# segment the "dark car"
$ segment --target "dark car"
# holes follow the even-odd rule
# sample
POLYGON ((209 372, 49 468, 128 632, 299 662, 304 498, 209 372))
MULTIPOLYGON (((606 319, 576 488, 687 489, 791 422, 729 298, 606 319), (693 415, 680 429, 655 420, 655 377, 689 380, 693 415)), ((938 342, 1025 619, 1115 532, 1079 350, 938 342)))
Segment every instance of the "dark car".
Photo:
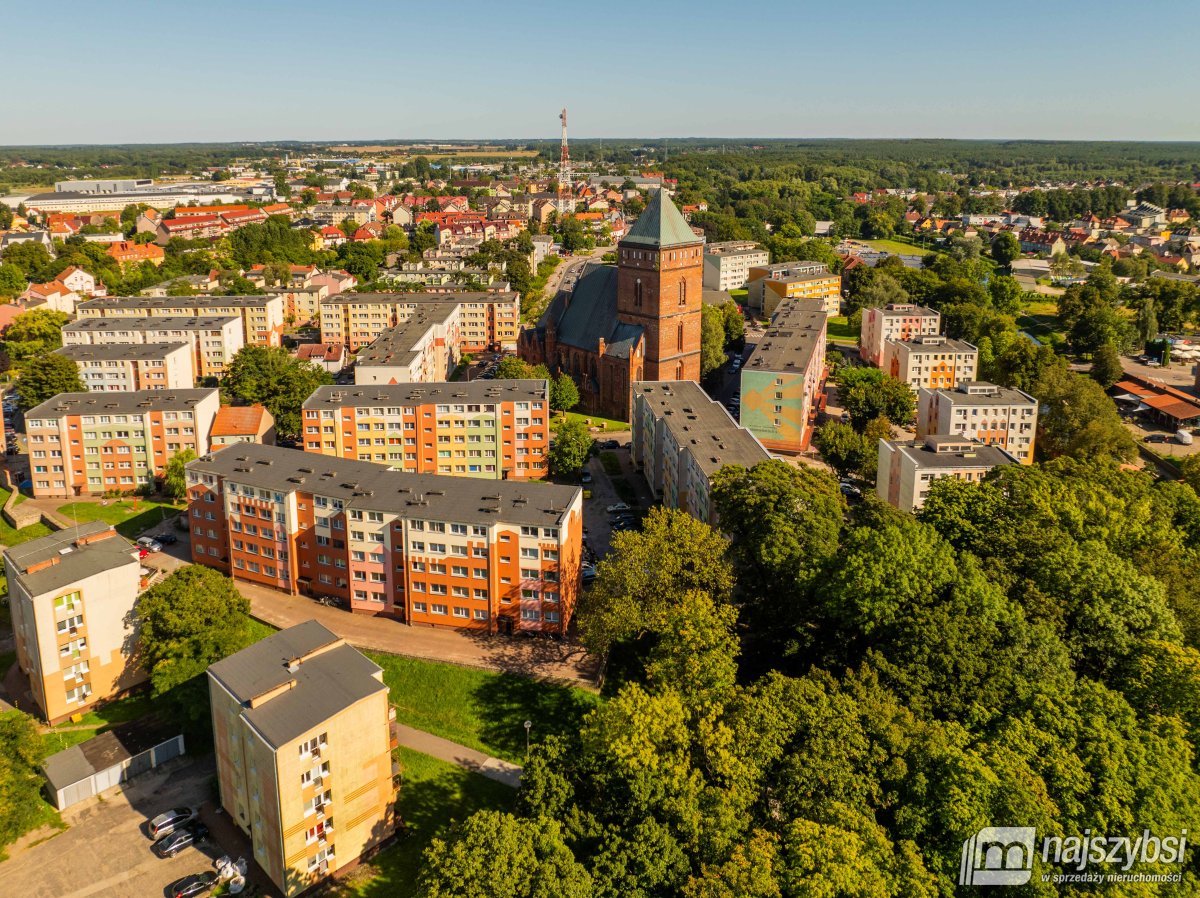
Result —
POLYGON ((174 544, 178 542, 178 538, 175 534, 167 532, 168 533, 156 534, 152 537, 161 544, 166 545, 174 544))
POLYGON ((593 482, 593 475, 587 471, 583 471, 580 476, 580 482, 583 484, 589 484, 593 482))
POLYGON ((610 450, 619 448, 621 444, 617 439, 609 439, 604 441, 600 444, 603 449, 610 450))
POLYGON ((147 832, 151 839, 157 840, 172 833, 195 819, 198 813, 193 809, 186 807, 177 807, 158 815, 149 822, 147 832))
POLYGON ((193 823, 173 833, 158 840, 153 847, 154 852, 161 858, 172 858, 185 848, 206 840, 209 832, 207 827, 199 823, 193 823))
POLYGON ((1170 438, 1166 435, 1162 434, 1149 434, 1143 441, 1147 443, 1164 443, 1168 442, 1170 438))
POLYGON ((177 881, 170 886, 169 893, 174 898, 190 898, 207 893, 213 889, 219 880, 217 874, 209 871, 187 876, 177 881))

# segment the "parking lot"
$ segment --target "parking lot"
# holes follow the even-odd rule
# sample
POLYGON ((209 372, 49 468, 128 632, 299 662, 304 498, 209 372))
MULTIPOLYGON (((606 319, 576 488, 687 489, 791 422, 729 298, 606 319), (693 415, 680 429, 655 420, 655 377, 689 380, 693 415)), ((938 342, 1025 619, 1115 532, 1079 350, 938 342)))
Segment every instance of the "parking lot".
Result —
POLYGON ((0 867, 4 894, 29 898, 111 898, 155 898, 169 894, 168 885, 190 874, 211 870, 215 859, 237 847, 226 833, 231 825, 213 810, 214 791, 211 785, 215 772, 211 759, 197 760, 186 758, 145 774, 102 798, 63 811, 67 829, 30 848, 12 850, 10 859, 0 867), (213 832, 207 844, 185 848, 175 858, 161 859, 150 850, 153 843, 145 831, 146 822, 160 812, 182 805, 201 808, 201 818, 213 832))

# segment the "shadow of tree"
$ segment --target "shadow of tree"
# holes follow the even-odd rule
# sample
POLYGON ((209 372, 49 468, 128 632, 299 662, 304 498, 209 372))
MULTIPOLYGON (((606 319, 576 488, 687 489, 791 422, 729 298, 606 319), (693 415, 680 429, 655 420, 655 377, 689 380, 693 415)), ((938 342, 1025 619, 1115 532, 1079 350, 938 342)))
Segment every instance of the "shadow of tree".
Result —
POLYGON ((485 744, 511 758, 523 759, 526 748, 525 720, 531 721, 529 739, 531 744, 553 735, 578 731, 582 718, 600 701, 597 695, 557 682, 506 673, 488 679, 479 685, 474 693, 483 723, 481 738, 485 744))

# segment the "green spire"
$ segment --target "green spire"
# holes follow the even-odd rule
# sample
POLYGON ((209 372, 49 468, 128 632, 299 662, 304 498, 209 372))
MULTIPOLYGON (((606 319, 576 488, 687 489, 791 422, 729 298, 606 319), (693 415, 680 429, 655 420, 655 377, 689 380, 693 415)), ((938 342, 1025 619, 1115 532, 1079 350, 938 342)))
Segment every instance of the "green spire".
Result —
POLYGON ((678 209, 666 195, 666 191, 660 189, 654 193, 646 208, 637 219, 626 236, 619 243, 661 248, 701 243, 703 238, 696 235, 678 209))

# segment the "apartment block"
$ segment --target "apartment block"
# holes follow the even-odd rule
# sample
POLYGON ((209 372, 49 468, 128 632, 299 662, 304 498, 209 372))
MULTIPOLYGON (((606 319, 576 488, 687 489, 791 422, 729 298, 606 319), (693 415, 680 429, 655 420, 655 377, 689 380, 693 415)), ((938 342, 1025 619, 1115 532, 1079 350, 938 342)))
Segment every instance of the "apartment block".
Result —
POLYGON ((931 485, 939 479, 950 478, 967 481, 981 481, 996 466, 1019 463, 1018 459, 1000 447, 984 445, 962 437, 931 435, 919 441, 894 441, 880 440, 876 491, 879 498, 904 511, 916 511, 923 507, 931 485))
POLYGON ((105 392, 162 389, 189 389, 195 386, 194 348, 186 342, 166 343, 78 345, 64 346, 53 353, 68 358, 77 365, 82 380, 89 392, 105 392))
POLYGON ((745 287, 752 267, 767 266, 770 260, 769 252, 753 241, 727 241, 705 244, 703 260, 703 287, 707 290, 728 291, 745 287))
POLYGON ((147 678, 145 672, 132 661, 137 631, 132 613, 138 596, 141 570, 136 549, 105 523, 96 520, 3 550, 17 661, 29 681, 31 695, 46 719, 53 724, 124 692, 147 678))
POLYGON ((885 341, 881 368, 892 377, 908 383, 915 392, 923 388, 932 390, 951 389, 962 383, 976 380, 979 353, 975 346, 965 341, 935 335, 931 336, 918 336, 906 341, 892 340, 885 341))
POLYGON ((820 301, 793 299, 782 303, 740 373, 740 422, 769 450, 786 453, 797 453, 808 449, 817 415, 824 406, 825 353, 828 315, 820 301))
POLYGON ((460 305, 453 303, 437 303, 420 307, 400 323, 383 331, 370 345, 358 352, 354 373, 356 385, 448 381, 460 358, 459 323, 460 305))
POLYGON ((984 382, 966 381, 951 389, 932 390, 923 388, 919 391, 916 429, 918 438, 933 435, 959 437, 987 445, 1000 447, 1026 465, 1033 462, 1038 414, 1038 403, 1033 397, 1021 391, 984 382))
POLYGON ((218 378, 222 376, 236 354, 244 346, 242 325, 238 317, 224 317, 82 318, 65 326, 62 332, 64 346, 94 346, 118 344, 148 344, 184 342, 190 345, 195 378, 218 378))
POLYGON ((235 317, 241 322, 243 343, 247 345, 280 346, 286 325, 287 303, 283 295, 254 295, 248 296, 138 297, 109 297, 79 304, 77 312, 81 319, 96 317, 103 318, 194 317, 235 317))
POLYGON ((387 687, 383 682, 381 668, 316 621, 311 620, 276 633, 210 666, 208 678, 218 785, 222 807, 251 842, 253 859, 285 896, 300 894, 353 862, 394 833, 396 788, 391 753, 394 744, 387 687))
POLYGON ((472 382, 383 384, 365 387, 322 386, 303 405, 304 449, 309 452, 380 463, 401 471, 496 479, 524 479, 545 477, 550 436, 548 382, 544 380, 480 380, 472 382))
POLYGON ((179 452, 190 449, 200 455, 208 452, 211 426, 220 404, 217 389, 189 389, 185 390, 148 390, 106 393, 63 393, 31 409, 26 415, 33 492, 36 497, 63 497, 133 492, 163 475, 168 461, 179 452))
POLYGON ((711 501, 711 478, 721 467, 731 464, 749 468, 770 458, 769 453, 749 431, 739 426, 719 403, 709 398, 697 383, 690 381, 638 382, 633 385, 631 456, 634 464, 643 474, 653 493, 665 507, 683 510, 700 520, 716 526, 717 516, 711 501))
POLYGON ((504 633, 527 632, 565 633, 579 593, 582 543, 582 492, 577 487, 400 472, 379 464, 334 458, 278 447, 241 445, 226 448, 187 465, 192 559, 230 574, 233 578, 294 594, 339 597, 354 612, 390 616, 411 624, 504 633))
POLYGON ((841 276, 830 272, 825 264, 813 262, 783 262, 770 265, 751 266, 748 272, 747 299, 748 306, 766 316, 773 315, 780 302, 787 299, 804 299, 819 302, 827 314, 837 314, 840 309, 841 297, 841 276))
POLYGON ((872 366, 882 367, 884 346, 888 340, 908 341, 919 336, 936 335, 940 332, 940 312, 913 304, 890 304, 882 308, 868 308, 863 310, 859 345, 861 358, 872 366))
POLYGON ((323 299, 320 304, 321 343, 341 343, 353 352, 372 343, 385 332, 428 308, 456 304, 461 307, 458 313, 457 353, 515 349, 520 325, 519 294, 508 292, 491 293, 469 292, 448 293, 377 293, 341 294, 323 299))

